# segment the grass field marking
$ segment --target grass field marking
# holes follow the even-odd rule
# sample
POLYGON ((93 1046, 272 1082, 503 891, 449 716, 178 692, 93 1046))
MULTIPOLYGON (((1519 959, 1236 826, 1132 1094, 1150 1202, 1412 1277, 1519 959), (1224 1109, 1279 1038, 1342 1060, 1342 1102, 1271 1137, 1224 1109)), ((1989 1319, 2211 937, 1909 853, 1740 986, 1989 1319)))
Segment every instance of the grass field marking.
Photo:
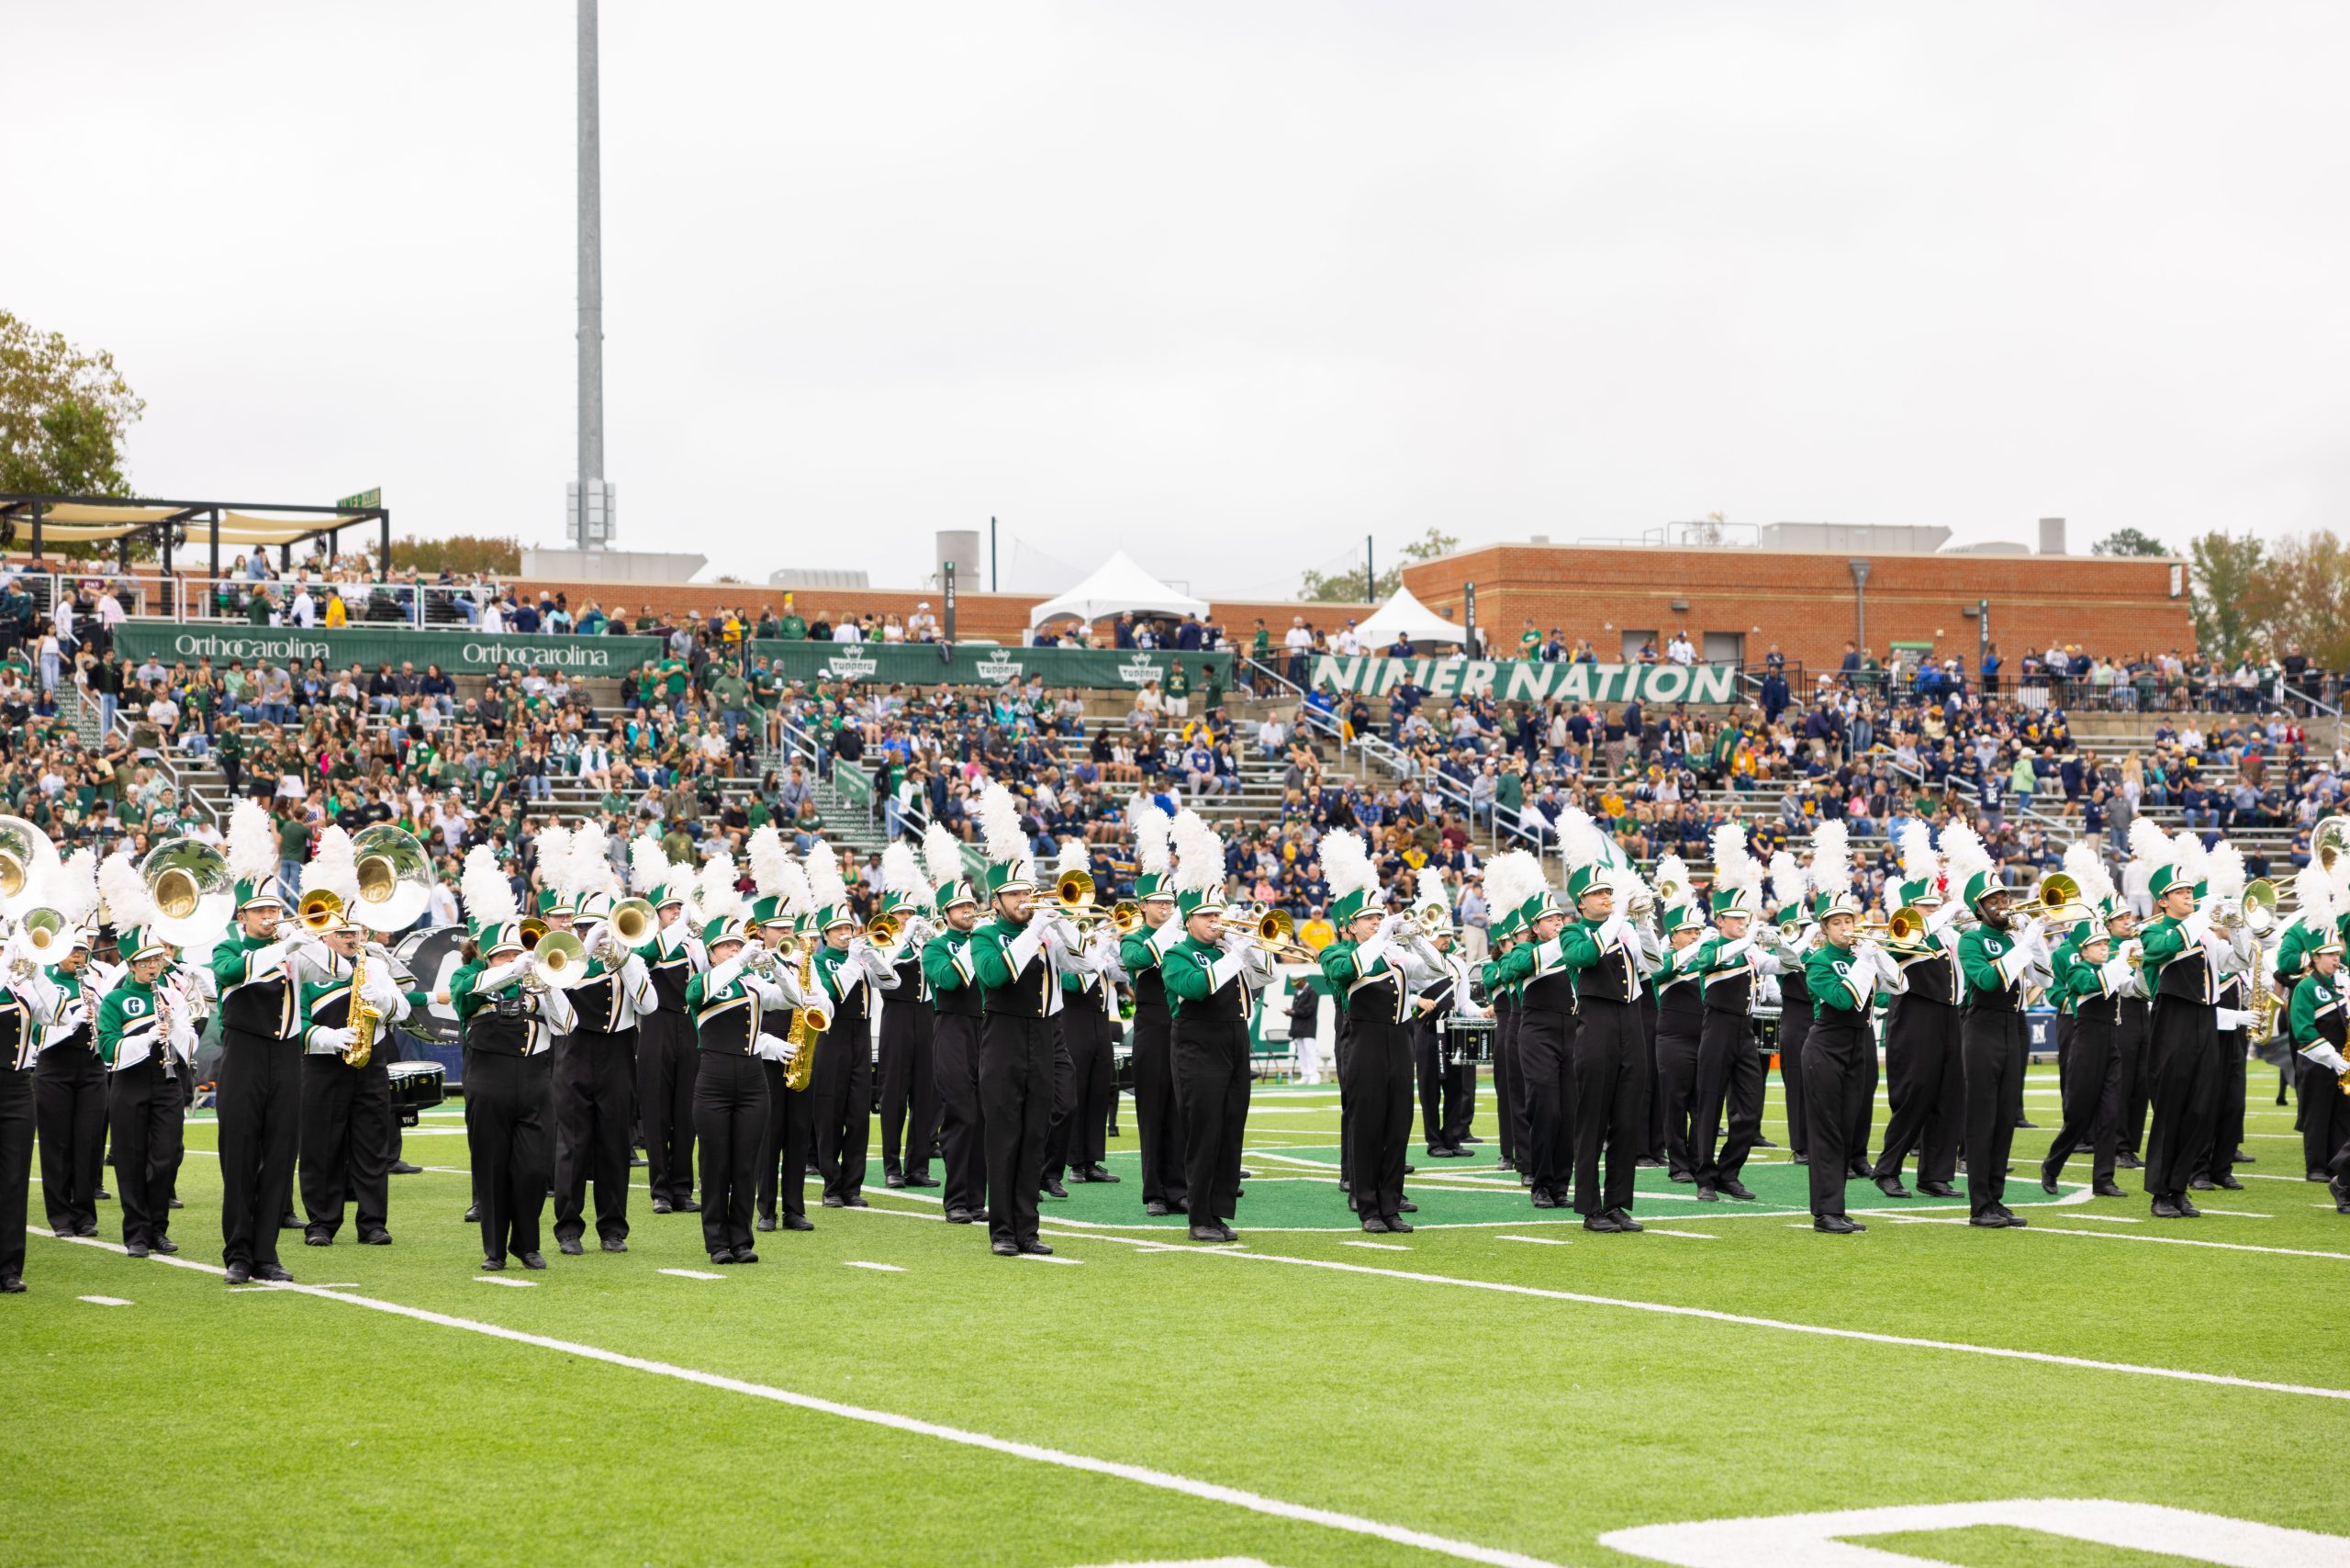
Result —
POLYGON ((1393 1250, 1408 1251, 1412 1249, 1407 1244, 1385 1243, 1357 1239, 1341 1240, 1340 1245, 1369 1249, 1393 1250))
POLYGON ((2259 1219, 2269 1219, 2277 1217, 2271 1214, 2249 1211, 2237 1211, 2199 1206, 2199 1212, 2206 1215, 2224 1215, 2230 1217, 2246 1217, 2259 1219))
MULTIPOLYGON (((2177 1236, 2077 1230, 2052 1226, 2032 1226, 2025 1227, 2037 1234, 2082 1237, 2149 1244, 2180 1246, 2292 1257, 2350 1261, 2350 1253, 2204 1240, 2177 1236)), ((1890 1216, 1896 1223, 1964 1225, 1968 1221, 1933 1216, 1905 1216, 1897 1215, 1890 1216)))
POLYGON ((844 1260, 844 1266, 866 1271, 899 1272, 906 1271, 902 1266, 877 1261, 856 1260, 844 1260))
POLYGON ((679 1268, 660 1268, 656 1271, 661 1274, 676 1277, 701 1281, 721 1281, 726 1278, 723 1273, 679 1268))
POLYGON ((2143 1216, 2133 1216, 2097 1214, 2082 1214, 2066 1216, 2075 1221, 2088 1220, 2135 1225, 2144 1223, 2143 1216))
POLYGON ((1017 1255, 1024 1260, 1037 1262, 1062 1265, 1081 1265, 1083 1260, 1062 1257, 1057 1254, 1051 1255, 1024 1251, 1017 1255))
POLYGON ((1651 1235, 1710 1240, 1720 1238, 1708 1233, 1693 1232, 1673 1229, 1661 1229, 1652 1225, 1648 1225, 1645 1231, 1651 1235))
POLYGON ((1539 1237, 1512 1234, 1497 1235, 1494 1239, 1513 1242, 1551 1246, 1566 1246, 1573 1244, 1570 1238, 1539 1237))
MULTIPOLYGON (((472 1275, 474 1282, 512 1288, 535 1288, 535 1282, 509 1278, 498 1273, 485 1273, 472 1275)), ((283 1288, 281 1283, 272 1282, 268 1288, 275 1289, 283 1288)), ((318 1287, 303 1287, 307 1289, 315 1289, 318 1287)))
MULTIPOLYGON (((1155 1468, 1076 1453, 944 1425, 915 1417, 853 1406, 789 1390, 368 1296, 331 1292, 290 1282, 264 1285, 273 1291, 338 1303, 755 1398, 1078 1472, 1097 1474, 1294 1522, 1311 1524, 1495 1568, 1561 1568, 1547 1560, 1331 1509, 1292 1502, 1155 1468)), ((226 1272, 221 1267, 178 1256, 156 1260, 218 1277, 226 1272)), ((120 1255, 124 1248, 95 1238, 58 1238, 120 1255)))
POLYGON ((76 1298, 83 1302, 104 1306, 129 1306, 136 1305, 131 1300, 113 1296, 98 1294, 85 1294, 76 1298))
MULTIPOLYGON (((1337 1260, 1225 1248, 1172 1249, 1190 1256, 1239 1259, 1570 1303, 1698 1319, 1776 1331, 2034 1363, 2349 1402, 2350 1389, 2302 1385, 2188 1370, 2081 1358, 2054 1353, 1795 1322, 1675 1304, 1638 1301, 1501 1282, 1442 1275, 1337 1260)), ((2118 1234, 2090 1231, 2076 1234, 2133 1240, 2118 1234)), ((1124 1239, 1087 1235, 1077 1239, 1124 1239)))

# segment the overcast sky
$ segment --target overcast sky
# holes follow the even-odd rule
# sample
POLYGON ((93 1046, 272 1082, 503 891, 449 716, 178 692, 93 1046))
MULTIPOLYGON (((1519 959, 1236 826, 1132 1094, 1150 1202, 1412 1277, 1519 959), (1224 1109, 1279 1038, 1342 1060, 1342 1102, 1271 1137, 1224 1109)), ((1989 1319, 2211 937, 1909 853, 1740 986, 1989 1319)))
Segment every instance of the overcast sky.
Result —
MULTIPOLYGON (((1434 524, 1468 541, 1621 536, 1686 517, 1938 523, 1970 540, 2031 537, 2037 516, 2067 515, 2075 548, 2126 524, 2179 545, 2208 526, 2283 532, 2340 524, 2350 487, 2349 110, 2350 8, 2338 5, 1904 5, 1013 4, 606 4, 602 29, 608 461, 627 548, 692 548, 755 582, 780 565, 867 568, 877 585, 910 585, 931 566, 934 532, 1003 520, 1008 587, 1052 588, 1117 545, 1198 592, 1277 593, 1374 535, 1386 553, 1434 524)), ((569 4, 6 4, 12 96, 0 157, 13 233, 0 263, 0 306, 114 353, 150 407, 130 444, 130 477, 148 495, 315 502, 380 485, 402 531, 506 532, 557 543, 575 454, 574 20, 569 4)))

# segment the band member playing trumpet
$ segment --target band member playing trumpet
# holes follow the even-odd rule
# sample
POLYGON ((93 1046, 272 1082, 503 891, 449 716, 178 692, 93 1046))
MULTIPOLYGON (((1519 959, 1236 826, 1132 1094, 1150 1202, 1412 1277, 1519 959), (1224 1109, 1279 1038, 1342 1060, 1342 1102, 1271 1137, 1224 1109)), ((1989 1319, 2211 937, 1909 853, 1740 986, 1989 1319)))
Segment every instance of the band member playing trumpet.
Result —
POLYGON ((629 1229, 627 1208, 640 1022, 657 1004, 649 968, 615 928, 615 898, 600 826, 582 827, 575 840, 572 872, 588 882, 573 890, 588 959, 582 980, 569 993, 577 1026, 559 1043, 554 1070, 555 1138, 554 1231, 560 1249, 568 1256, 584 1252, 588 1186, 595 1184, 595 1226, 603 1252, 625 1252, 629 1229))
POLYGON ((566 992, 546 984, 523 945, 514 896, 492 848, 484 844, 468 852, 462 877, 472 938, 450 986, 453 1007, 465 1030, 467 1058, 468 1146, 477 1182, 485 1270, 503 1270, 510 1255, 531 1270, 546 1267, 540 1248, 540 1230, 553 1165, 550 1083, 553 1039, 571 1031, 576 1021, 566 992))
POLYGON ((65 999, 45 975, 38 959, 25 951, 20 933, 12 935, 0 957, 0 1294, 21 1294, 35 1122, 34 1102, 36 1061, 47 1026, 54 1022, 65 999))
POLYGON ((961 846, 951 832, 934 821, 925 834, 923 863, 942 924, 922 953, 922 972, 933 996, 933 1067, 940 1097, 945 1218, 951 1224, 983 1223, 990 1219, 984 1114, 980 1095, 982 1002, 973 942, 979 913, 977 890, 961 875, 961 846))
POLYGON ((1359 834, 1337 828, 1323 834, 1318 850, 1324 879, 1330 891, 1329 917, 1343 935, 1322 950, 1319 964, 1339 1003, 1342 1086, 1354 1111, 1341 1136, 1352 1146, 1345 1150, 1350 1203, 1367 1233, 1408 1232, 1404 1194, 1413 1099, 1413 1002, 1436 977, 1435 955, 1410 915, 1382 907, 1379 875, 1359 834))
POLYGON ((812 924, 821 934, 822 945, 815 950, 813 974, 832 1009, 831 1027, 821 1036, 811 1089, 818 1166, 824 1182, 824 1207, 869 1207, 862 1193, 872 1115, 873 997, 895 990, 900 982, 895 969, 859 931, 835 850, 818 838, 803 860, 817 911, 812 924))
POLYGON ((1175 896, 1169 881, 1169 818, 1146 796, 1136 795, 1128 807, 1139 871, 1134 885, 1142 922, 1119 942, 1120 966, 1129 977, 1134 999, 1133 1057, 1142 1200, 1146 1215, 1154 1217, 1188 1212, 1183 1125, 1173 1080, 1172 1020, 1161 967, 1165 954, 1184 938, 1182 924, 1174 920, 1175 896))
POLYGON ((700 1145, 703 1240, 714 1265, 755 1263, 752 1223, 758 1163, 767 1139, 768 1089, 757 1058, 764 1014, 798 1005, 798 991, 784 976, 785 967, 762 957, 738 914, 739 898, 733 899, 732 857, 722 851, 711 863, 724 866, 723 879, 711 878, 705 868, 703 908, 716 913, 700 935, 711 967, 688 981, 688 994, 703 1059, 696 1086, 696 1130, 700 1145))
POLYGON ((129 970, 100 1003, 95 1032, 98 1053, 109 1074, 109 1116, 118 1199, 121 1205, 124 1245, 129 1257, 145 1258, 152 1251, 173 1253, 180 1249, 168 1235, 168 1187, 158 1176, 175 1166, 183 1123, 180 1078, 193 1071, 196 1036, 180 998, 160 983, 167 955, 162 944, 137 927, 121 932, 118 946, 129 970))
POLYGON ((1980 922, 1960 938, 1960 964, 1967 992, 1961 1041, 1965 1102, 1964 1140, 1970 1224, 1985 1228, 2020 1227, 2028 1223, 2001 1202, 2030 1037, 2023 1015, 2023 996, 2030 984, 2047 985, 2053 979, 2052 955, 2039 923, 2012 914, 2013 896, 1988 864, 1967 868, 1955 856, 1949 861, 1953 876, 1965 869, 1963 899, 1980 922))
POLYGON ((1804 1047, 1803 1069, 1810 1123, 1811 1156, 1807 1169, 1810 1210, 1816 1232, 1852 1235, 1866 1228, 1846 1214, 1844 1195, 1849 1166, 1842 1146, 1852 1128, 1849 1102, 1862 1092, 1859 1058, 1874 1053, 1870 1020, 1874 998, 1879 990, 1899 991, 1903 980, 1898 968, 1877 944, 1858 940, 1862 910, 1850 892, 1848 868, 1831 864, 1824 868, 1816 851, 1812 872, 1813 886, 1819 888, 1812 910, 1820 926, 1821 941, 1806 957, 1805 967, 1814 1014, 1804 1047))
POLYGON ((2152 1121, 2143 1181, 2154 1218, 2199 1218, 2200 1212, 2188 1196, 2188 1184, 2201 1167, 2218 1102, 2220 1069, 2216 999, 2218 965, 2232 945, 2217 900, 2208 900, 2199 884, 2204 860, 2200 837, 2190 829, 2173 837, 2143 816, 2132 823, 2131 843, 2137 858, 2151 864, 2145 880, 2157 915, 2141 937, 2142 971, 2153 999, 2149 1055, 2152 1121))
POLYGON ((688 868, 671 866, 656 837, 643 833, 630 844, 631 887, 655 906, 656 930, 636 949, 648 969, 655 993, 655 1008, 639 1020, 637 1104, 645 1139, 652 1212, 695 1212, 692 1100, 699 1060, 695 1032, 686 1001, 687 984, 704 961, 685 914, 685 894, 693 875, 688 868))
POLYGON ((2310 1168, 2325 1173, 2337 1214, 2350 1214, 2350 1097, 2341 1087, 2350 1077, 2350 1060, 2344 1060, 2345 1025, 2350 1020, 2342 972, 2344 940, 2336 930, 2313 932, 2300 946, 2309 967, 2294 987, 2287 1015, 2289 1038, 2303 1064, 2300 1078, 2305 1139, 2313 1130, 2328 1149, 2324 1162, 2310 1168))
MULTIPOLYGON (((1885 1030, 1890 1113, 1880 1153, 1869 1175, 1887 1196, 1903 1199, 1913 1194, 1901 1180, 1905 1162, 1914 1148, 1918 1155, 1919 1193, 1953 1200, 1960 1195, 1953 1183, 1964 1125, 1964 1093, 1959 1008, 1962 988, 1954 925, 1964 907, 1955 900, 1945 902, 1940 890, 1941 863, 1926 823, 1913 822, 1902 830, 1900 848, 1906 879, 1891 885, 1886 902, 1893 910, 1912 909, 1923 917, 1923 925, 1906 941, 1888 939, 1887 951, 1905 979, 1888 1004, 1885 1030)), ((1944 833, 1962 839, 1973 831, 1953 823, 1944 833)))
POLYGON ((220 1004, 222 1052, 218 1071, 218 1144, 223 1190, 223 1253, 229 1283, 291 1279, 277 1259, 280 1217, 290 1209, 298 1147, 301 1048, 298 1029, 298 981, 290 964, 311 943, 302 932, 280 933, 288 900, 274 873, 279 864, 277 834, 266 810, 250 799, 234 807, 228 839, 229 869, 236 876, 236 928, 213 948, 211 964, 220 1004))
POLYGON ((901 840, 887 846, 882 857, 883 902, 878 916, 898 925, 894 940, 882 945, 898 983, 884 992, 878 1045, 878 1095, 885 1184, 891 1188, 939 1186, 928 1171, 933 1146, 939 1134, 938 1097, 934 1061, 934 1013, 933 994, 922 973, 922 956, 930 930, 930 891, 912 846, 901 840))
POLYGON ((1177 857, 1175 875, 1186 939, 1165 953, 1160 965, 1172 1011, 1175 1087, 1185 1127, 1189 1235, 1194 1241, 1226 1242, 1238 1239, 1229 1222, 1237 1214, 1241 1168, 1241 1143, 1249 1094, 1249 1017, 1273 969, 1266 948, 1224 926, 1225 846, 1214 828, 1189 809, 1179 814, 1170 830, 1177 857))
MULTIPOLYGON (((1120 1180, 1104 1167, 1108 1123, 1116 1093, 1114 1079, 1114 1022, 1117 985, 1127 978, 1120 963, 1118 939, 1106 918, 1099 917, 1090 930, 1080 931, 1086 967, 1061 975, 1062 1008, 1057 1019, 1058 1064, 1066 1070, 1066 1085, 1057 1082, 1056 1114, 1048 1126, 1043 1191, 1066 1197, 1062 1173, 1078 1182, 1115 1183, 1120 1180)), ((1080 838, 1066 840, 1057 870, 1091 872, 1090 859, 1080 838)))

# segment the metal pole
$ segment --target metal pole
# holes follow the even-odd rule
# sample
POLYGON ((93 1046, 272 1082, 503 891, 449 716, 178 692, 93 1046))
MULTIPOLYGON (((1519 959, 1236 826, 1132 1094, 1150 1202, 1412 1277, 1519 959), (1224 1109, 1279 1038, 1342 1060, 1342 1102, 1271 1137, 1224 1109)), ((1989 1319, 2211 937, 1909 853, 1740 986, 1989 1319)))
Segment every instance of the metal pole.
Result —
POLYGON ((210 532, 208 561, 208 576, 205 590, 208 607, 218 607, 219 600, 219 591, 218 585, 220 575, 219 551, 220 547, 219 530, 220 509, 215 508, 210 510, 209 522, 210 532))
POLYGON ((577 17, 578 476, 581 497, 576 544, 583 550, 590 547, 589 486, 604 477, 601 342, 599 118, 597 0, 578 0, 577 17))
POLYGON ((1463 649, 1464 655, 1471 658, 1482 657, 1477 637, 1476 614, 1476 584, 1472 580, 1464 584, 1464 614, 1463 619, 1466 644, 1463 649))
POLYGON ((1373 555, 1373 542, 1371 536, 1366 535, 1366 602, 1377 605, 1375 565, 1373 555))
POLYGON ((1871 572, 1871 562, 1866 559, 1851 559, 1848 564, 1855 584, 1856 599, 1856 643, 1865 662, 1868 645, 1865 625, 1865 586, 1871 572))
POLYGON ((1977 607, 1978 633, 1978 656, 1977 672, 1978 692, 1981 689, 1984 661, 1987 659, 1990 641, 1988 633, 1988 599, 1980 599, 1977 607))
POLYGON ((942 599, 944 612, 943 638, 946 648, 951 648, 957 640, 957 565, 951 557, 943 564, 942 576, 942 599))
POLYGON ((990 521, 989 543, 990 558, 990 589, 991 593, 1000 591, 999 572, 999 556, 997 536, 997 519, 991 515, 990 521))

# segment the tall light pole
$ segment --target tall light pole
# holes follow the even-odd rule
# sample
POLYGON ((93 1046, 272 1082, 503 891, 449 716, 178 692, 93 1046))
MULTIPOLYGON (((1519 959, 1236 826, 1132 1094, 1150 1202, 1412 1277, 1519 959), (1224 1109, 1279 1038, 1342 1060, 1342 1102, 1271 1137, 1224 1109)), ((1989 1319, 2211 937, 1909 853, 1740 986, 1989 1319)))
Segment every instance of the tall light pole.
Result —
POLYGON ((604 481, 601 300, 598 0, 577 0, 577 281, 578 424, 577 478, 569 487, 569 531, 576 548, 599 549, 610 543, 613 531, 611 487, 604 481))

